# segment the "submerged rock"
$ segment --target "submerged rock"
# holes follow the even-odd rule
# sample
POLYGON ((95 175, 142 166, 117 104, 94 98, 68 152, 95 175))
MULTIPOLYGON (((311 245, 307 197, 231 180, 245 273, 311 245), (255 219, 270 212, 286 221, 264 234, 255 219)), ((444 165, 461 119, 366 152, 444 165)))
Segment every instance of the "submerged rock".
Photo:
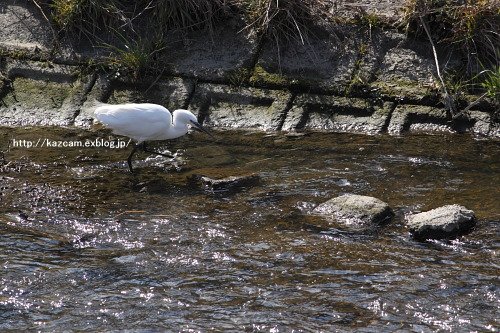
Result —
POLYGON ((260 176, 256 174, 245 175, 241 176, 231 176, 219 179, 214 179, 206 176, 194 174, 188 179, 190 183, 201 187, 206 190, 213 192, 232 192, 236 191, 245 187, 255 186, 260 180, 260 176))
POLYGON ((474 212, 462 206, 456 204, 444 206, 428 211, 407 216, 406 223, 410 230, 414 239, 422 241, 428 239, 443 239, 452 238, 469 232, 474 226, 476 221, 474 212))
POLYGON ((27 213, 20 211, 18 214, 4 214, 0 215, 0 227, 15 234, 23 234, 52 240, 57 242, 61 245, 68 245, 73 243, 78 237, 73 236, 64 230, 56 228, 51 225, 49 227, 35 218, 31 218, 27 213))
POLYGON ((139 189, 139 192, 151 194, 158 194, 165 193, 167 190, 169 186, 165 179, 161 178, 157 178, 157 179, 150 180, 139 183, 135 186, 139 189))
POLYGON ((351 194, 347 194, 329 200, 319 205, 313 211, 314 214, 322 215, 335 218, 338 221, 348 225, 382 224, 389 221, 394 214, 388 204, 374 197, 351 194))

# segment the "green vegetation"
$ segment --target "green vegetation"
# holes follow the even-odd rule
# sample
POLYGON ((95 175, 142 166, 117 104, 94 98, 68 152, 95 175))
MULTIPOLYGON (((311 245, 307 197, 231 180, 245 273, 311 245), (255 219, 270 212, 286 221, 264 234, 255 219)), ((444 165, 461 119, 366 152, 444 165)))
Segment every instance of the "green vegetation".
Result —
MULTIPOLYGON (((359 46, 358 52, 357 54, 358 58, 355 63, 352 76, 345 90, 344 94, 347 96, 356 91, 359 91, 365 88, 368 83, 369 79, 363 76, 360 72, 360 70, 363 65, 363 57, 367 54, 369 45, 362 43, 359 46)), ((370 35, 371 33, 371 26, 370 28, 370 35)), ((371 40, 371 35, 370 38, 371 40)))
POLYGON ((246 68, 239 68, 234 70, 233 70, 228 74, 227 78, 232 85, 236 86, 240 86, 248 84, 249 79, 252 75, 252 71, 250 69, 246 68))
POLYGON ((352 23, 360 26, 363 27, 367 28, 371 40, 372 36, 372 30, 376 28, 381 27, 385 24, 384 23, 380 16, 377 15, 373 13, 368 13, 364 8, 360 7, 352 23))
POLYGON ((267 72, 262 66, 256 65, 253 72, 251 78, 250 76, 249 82, 254 85, 275 86, 285 86, 292 83, 291 81, 284 76, 279 74, 267 72))
POLYGON ((163 39, 161 34, 148 38, 144 38, 140 36, 133 38, 129 38, 115 31, 115 35, 119 36, 120 40, 119 47, 111 44, 105 44, 102 46, 112 51, 107 58, 108 65, 124 73, 130 74, 135 79, 139 79, 145 75, 161 73, 162 71, 161 67, 165 67, 165 64, 161 64, 159 57, 161 51, 165 48, 163 39))
POLYGON ((497 68, 485 72, 485 78, 481 84, 484 89, 487 96, 493 100, 497 107, 497 111, 495 113, 496 117, 500 119, 500 66, 495 67, 497 68))
POLYGON ((496 99, 500 106, 500 66, 497 66, 496 69, 487 72, 485 80, 482 83, 482 85, 489 97, 496 99))
MULTIPOLYGON (((326 22, 326 13, 330 2, 326 0, 136 0, 32 0, 41 8, 46 18, 51 20, 57 33, 72 37, 76 35, 78 40, 85 38, 95 46, 107 48, 113 53, 108 57, 108 65, 131 73, 136 78, 160 68, 159 55, 164 48, 165 41, 161 38, 162 33, 168 31, 178 31, 182 33, 193 30, 207 30, 209 36, 215 37, 211 34, 219 21, 236 18, 244 22, 243 31, 256 38, 268 38, 274 40, 278 46, 295 40, 305 44, 312 33, 313 28, 326 22), (153 39, 149 33, 155 31, 153 39)), ((250 78, 250 73, 242 76, 235 73, 231 79, 240 82, 247 82, 250 78)))
MULTIPOLYGON (((159 53, 163 50, 165 41, 161 40, 160 35, 167 31, 178 31, 183 33, 187 31, 205 29, 211 35, 218 22, 232 18, 243 20, 246 26, 241 30, 259 38, 271 38, 279 45, 293 40, 306 43, 313 27, 322 23, 329 3, 327 0, 136 0, 32 0, 43 12, 45 17, 51 20, 57 33, 72 37, 76 35, 78 40, 85 38, 96 46, 109 49, 112 53, 109 59, 109 65, 132 72, 134 77, 138 77, 159 67, 159 53), (149 33, 155 31, 153 39, 149 33)), ((235 75, 236 82, 242 80, 235 75)), ((246 76, 246 81, 251 76, 246 76)))
POLYGON ((406 9, 405 26, 407 33, 413 37, 426 39, 430 41, 434 54, 438 76, 441 82, 444 102, 454 118, 464 112, 458 112, 456 106, 461 95, 468 92, 487 91, 480 98, 488 96, 498 103, 499 86, 498 81, 498 70, 500 63, 500 2, 491 0, 408 0, 406 9), (458 55, 462 58, 463 68, 449 72, 445 66, 442 70, 438 62, 438 57, 435 45, 450 49, 454 55, 458 55))

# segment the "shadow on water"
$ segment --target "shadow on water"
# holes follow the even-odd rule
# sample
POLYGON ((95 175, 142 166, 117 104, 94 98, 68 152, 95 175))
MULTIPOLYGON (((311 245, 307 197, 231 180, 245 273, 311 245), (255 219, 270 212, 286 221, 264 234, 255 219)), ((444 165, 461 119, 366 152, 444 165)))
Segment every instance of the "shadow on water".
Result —
POLYGON ((323 134, 293 135, 238 132, 219 132, 215 141, 197 133, 173 142, 153 144, 156 149, 178 152, 175 161, 142 153, 134 163, 137 173, 130 174, 124 161, 130 150, 99 147, 34 147, 38 139, 66 142, 108 139, 109 133, 56 128, 5 129, 0 130, 0 259, 0 330, 74 330, 153 329, 205 331, 211 329, 235 331, 417 331, 495 331, 499 325, 497 318, 500 295, 497 287, 499 238, 498 226, 499 142, 474 140, 463 135, 409 136, 402 137, 323 134), (387 226, 363 230, 350 230, 307 215, 316 205, 342 193, 367 194, 388 202, 397 215, 387 226), (475 211, 479 221, 473 233, 452 241, 417 243, 411 239, 403 223, 404 214, 456 203, 475 211), (218 178, 258 174, 260 181, 231 192, 212 192, 187 180, 195 174, 218 178))

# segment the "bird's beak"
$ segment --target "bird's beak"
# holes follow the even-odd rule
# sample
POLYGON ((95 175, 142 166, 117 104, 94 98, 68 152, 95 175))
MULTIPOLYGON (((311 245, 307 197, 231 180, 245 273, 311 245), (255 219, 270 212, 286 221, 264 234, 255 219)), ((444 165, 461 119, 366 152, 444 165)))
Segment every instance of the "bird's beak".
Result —
POLYGON ((202 125, 195 121, 190 121, 194 129, 198 131, 203 132, 210 136, 210 137, 214 138, 213 135, 204 128, 203 129, 202 125))

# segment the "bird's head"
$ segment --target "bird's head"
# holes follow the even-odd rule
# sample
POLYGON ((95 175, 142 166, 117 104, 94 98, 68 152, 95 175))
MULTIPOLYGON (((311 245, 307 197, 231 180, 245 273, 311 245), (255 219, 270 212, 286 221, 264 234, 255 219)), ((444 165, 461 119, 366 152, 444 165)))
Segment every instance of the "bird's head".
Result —
POLYGON ((189 125, 194 129, 205 133, 212 137, 213 137, 211 133, 210 133, 204 128, 202 126, 198 121, 196 116, 191 112, 187 110, 182 109, 178 109, 173 112, 173 120, 174 124, 178 124, 189 125))

